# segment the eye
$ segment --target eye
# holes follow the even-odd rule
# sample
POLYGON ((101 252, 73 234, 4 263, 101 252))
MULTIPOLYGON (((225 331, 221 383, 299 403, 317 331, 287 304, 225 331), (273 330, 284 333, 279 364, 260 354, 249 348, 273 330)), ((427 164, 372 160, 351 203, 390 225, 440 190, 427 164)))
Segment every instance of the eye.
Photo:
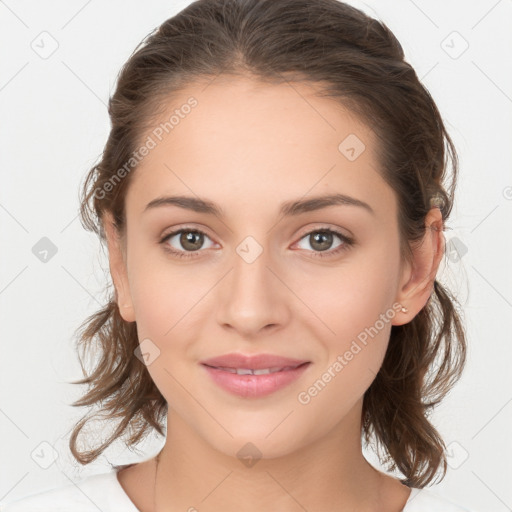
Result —
POLYGON ((333 257, 348 249, 353 246, 355 242, 352 238, 348 237, 337 231, 329 228, 322 228, 311 231, 301 238, 301 240, 307 240, 309 244, 313 249, 313 256, 322 258, 325 257, 333 257), (335 247, 335 250, 328 250, 332 245, 334 236, 342 241, 335 247))
POLYGON ((202 248, 205 236, 209 239, 207 234, 198 229, 190 229, 182 228, 182 229, 174 231, 165 235, 160 241, 166 251, 170 252, 174 256, 182 258, 188 258, 195 257, 197 252, 202 248), (178 247, 178 249, 174 248, 167 243, 167 241, 171 242, 172 238, 176 238, 175 244, 176 243, 181 246, 184 250, 178 247))

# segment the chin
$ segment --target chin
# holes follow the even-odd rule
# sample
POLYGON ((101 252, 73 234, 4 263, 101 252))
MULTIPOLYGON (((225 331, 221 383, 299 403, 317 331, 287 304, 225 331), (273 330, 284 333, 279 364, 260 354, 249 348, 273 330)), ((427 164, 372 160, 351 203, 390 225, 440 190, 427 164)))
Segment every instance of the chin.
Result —
POLYGON ((274 459, 286 456, 301 448, 300 443, 291 438, 289 434, 284 430, 278 434, 277 431, 269 435, 269 431, 256 432, 255 430, 250 433, 235 433, 231 431, 233 438, 226 435, 219 439, 210 440, 209 444, 218 451, 230 457, 236 457, 243 463, 250 461, 246 465, 250 467, 250 462, 262 459, 274 459))

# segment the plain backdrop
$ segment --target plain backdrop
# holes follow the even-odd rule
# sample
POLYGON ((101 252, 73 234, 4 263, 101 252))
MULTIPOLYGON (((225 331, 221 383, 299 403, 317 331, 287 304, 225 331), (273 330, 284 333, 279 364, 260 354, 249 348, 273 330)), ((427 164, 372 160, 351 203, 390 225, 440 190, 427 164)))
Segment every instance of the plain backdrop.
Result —
MULTIPOLYGON (((1 255, 0 276, 1 351, 0 362, 0 503, 110 470, 110 463, 120 464, 147 459, 158 451, 164 439, 151 436, 134 454, 117 442, 94 463, 83 468, 72 459, 68 446, 70 429, 87 410, 70 406, 86 389, 69 383, 82 377, 72 335, 80 323, 103 304, 109 265, 96 237, 84 230, 78 218, 78 189, 88 169, 97 162, 110 129, 106 106, 118 72, 138 43, 152 30, 191 2, 186 1, 67 0, 41 2, 5 0, 0 2, 0 142, 1 181, 0 196, 1 255), (40 247, 49 249, 47 261, 40 260, 40 247)), ((512 445, 510 438, 512 415, 512 332, 512 175, 511 171, 512 111, 512 4, 511 0, 469 2, 437 0, 374 0, 349 3, 384 21, 401 41, 407 58, 435 100, 460 156, 460 176, 455 207, 446 227, 447 253, 440 277, 455 292, 464 310, 469 344, 468 365, 462 378, 431 418, 449 446, 450 466, 446 477, 434 491, 474 510, 497 512, 512 510, 512 445)), ((379 465, 372 452, 367 459, 379 465)))

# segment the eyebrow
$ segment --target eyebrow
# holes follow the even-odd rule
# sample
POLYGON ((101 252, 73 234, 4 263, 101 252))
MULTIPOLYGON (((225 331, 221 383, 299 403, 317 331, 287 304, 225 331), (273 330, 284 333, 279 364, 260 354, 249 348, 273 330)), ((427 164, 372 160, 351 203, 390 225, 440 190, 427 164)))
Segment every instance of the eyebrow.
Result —
MULTIPOLYGON (((284 216, 294 216, 336 205, 352 206, 361 207, 375 216, 375 212, 370 205, 363 201, 343 194, 334 194, 332 195, 320 196, 311 198, 306 200, 293 200, 282 203, 280 210, 280 214, 284 216)), ((224 215, 223 210, 213 202, 199 198, 186 196, 163 196, 150 201, 146 206, 143 213, 149 210, 159 207, 172 205, 199 213, 203 213, 217 216, 223 219, 224 215)))

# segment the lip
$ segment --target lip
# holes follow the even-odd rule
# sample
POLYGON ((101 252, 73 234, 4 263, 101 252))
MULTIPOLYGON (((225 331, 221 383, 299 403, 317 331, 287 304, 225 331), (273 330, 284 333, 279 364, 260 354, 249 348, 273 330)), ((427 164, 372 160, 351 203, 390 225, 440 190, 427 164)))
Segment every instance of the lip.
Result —
POLYGON ((242 354, 226 354, 226 355, 214 358, 201 362, 202 366, 215 383, 223 389, 235 395, 246 398, 259 398, 267 396, 289 385, 300 377, 311 364, 310 361, 295 359, 269 354, 260 354, 252 356, 246 356, 242 354), (271 373, 258 375, 233 373, 226 369, 240 368, 254 369, 277 368, 293 367, 289 369, 285 369, 271 373))
POLYGON ((260 369, 276 367, 298 366, 298 365, 311 361, 290 358, 266 353, 251 355, 246 355, 238 353, 231 353, 201 361, 201 364, 214 367, 237 368, 260 369))

